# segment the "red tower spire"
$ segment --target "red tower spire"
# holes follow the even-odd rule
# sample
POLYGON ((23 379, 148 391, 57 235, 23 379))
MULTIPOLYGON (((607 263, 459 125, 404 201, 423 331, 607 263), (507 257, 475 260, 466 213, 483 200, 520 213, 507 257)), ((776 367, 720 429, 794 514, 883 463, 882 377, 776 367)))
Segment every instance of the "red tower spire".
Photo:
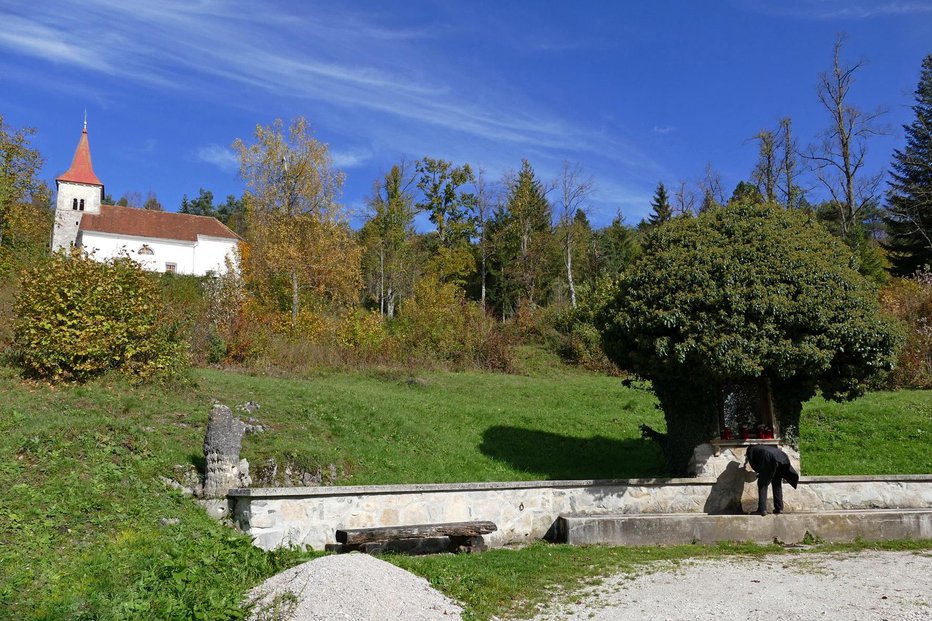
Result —
POLYGON ((93 185, 104 186, 93 172, 87 132, 87 124, 85 119, 83 131, 76 149, 70 168, 55 180, 58 182, 65 181, 93 185))

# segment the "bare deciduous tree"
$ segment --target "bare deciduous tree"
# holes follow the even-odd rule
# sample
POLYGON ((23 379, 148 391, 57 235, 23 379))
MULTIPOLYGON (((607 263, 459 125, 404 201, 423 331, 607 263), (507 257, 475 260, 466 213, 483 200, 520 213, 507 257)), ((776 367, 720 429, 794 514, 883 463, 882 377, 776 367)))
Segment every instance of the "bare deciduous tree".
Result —
POLYGON ((143 205, 143 200, 141 192, 137 191, 129 191, 124 193, 118 201, 118 205, 131 207, 134 208, 141 208, 143 205))
POLYGON ((479 166, 474 180, 476 204, 476 231, 478 238, 480 261, 480 277, 481 285, 480 302, 484 309, 486 305, 486 295, 488 252, 487 227, 488 221, 492 214, 496 198, 496 191, 492 184, 487 180, 485 168, 479 166))
POLYGON ((699 181, 699 185, 702 196, 702 200, 699 210, 704 211, 715 204, 723 205, 727 200, 720 174, 716 171, 710 161, 706 165, 703 178, 699 181))
POLYGON ((161 203, 158 199, 156 193, 152 191, 148 191, 146 199, 142 207, 147 210, 154 211, 163 211, 163 207, 161 203))
POLYGON ((829 114, 832 121, 822 134, 820 143, 810 147, 807 156, 816 178, 829 193, 837 209, 842 235, 847 237, 856 224, 863 209, 877 200, 883 173, 865 174, 867 143, 871 137, 884 134, 887 130, 878 124, 878 120, 885 112, 882 108, 869 113, 852 105, 850 101, 850 93, 857 71, 865 65, 863 59, 849 66, 841 62, 841 51, 845 38, 841 35, 835 40, 832 69, 820 74, 817 92, 819 101, 829 114))
POLYGON ((779 170, 777 139, 773 132, 769 130, 762 130, 753 138, 758 142, 759 157, 751 176, 758 189, 765 200, 773 203, 776 199, 776 189, 779 170))
POLYGON ((783 198, 784 203, 787 208, 796 207, 802 197, 803 191, 799 186, 799 168, 797 155, 799 151, 796 141, 792 134, 792 120, 788 116, 779 121, 776 148, 782 152, 779 162, 779 174, 777 187, 783 198))
POLYGON ((592 178, 583 173, 581 165, 564 161, 561 170, 560 177, 557 184, 560 189, 560 220, 563 231, 563 257, 572 308, 577 307, 576 293, 572 270, 573 228, 577 213, 585 210, 584 204, 594 191, 594 183, 592 178))
POLYGON ((690 187, 686 180, 680 180, 676 188, 673 193, 673 211, 676 216, 681 216, 692 215, 694 212, 696 197, 695 193, 690 187))

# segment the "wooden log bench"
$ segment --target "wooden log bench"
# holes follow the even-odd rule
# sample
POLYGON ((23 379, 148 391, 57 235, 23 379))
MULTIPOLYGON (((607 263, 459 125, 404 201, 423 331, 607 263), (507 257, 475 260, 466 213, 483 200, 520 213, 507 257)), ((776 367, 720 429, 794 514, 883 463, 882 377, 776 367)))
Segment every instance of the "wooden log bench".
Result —
POLYGON ((396 552, 408 554, 426 554, 442 552, 478 552, 487 549, 482 536, 496 531, 497 527, 492 521, 474 521, 431 524, 366 528, 336 530, 336 539, 339 544, 337 552, 360 551, 371 554, 386 552, 396 552))

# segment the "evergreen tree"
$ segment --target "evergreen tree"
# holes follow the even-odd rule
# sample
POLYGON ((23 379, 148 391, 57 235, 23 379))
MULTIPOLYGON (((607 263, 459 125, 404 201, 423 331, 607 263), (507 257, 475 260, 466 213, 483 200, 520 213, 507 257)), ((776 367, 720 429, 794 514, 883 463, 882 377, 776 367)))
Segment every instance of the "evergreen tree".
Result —
POLYGON ((932 53, 923 60, 919 83, 915 94, 917 103, 913 106, 915 118, 911 124, 905 126, 906 145, 904 149, 895 151, 889 188, 886 214, 884 218, 888 232, 887 246, 894 272, 901 275, 910 275, 924 265, 932 265, 932 53))
POLYGON ((184 193, 180 208, 180 213, 186 214, 216 217, 217 213, 213 203, 213 193, 200 187, 198 196, 190 200, 184 193))
POLYGON ((649 218, 649 224, 653 226, 670 220, 672 216, 672 210, 664 183, 660 182, 657 187, 655 194, 651 202, 652 212, 649 218))
POLYGON ((179 211, 181 213, 193 215, 207 216, 216 218, 242 236, 245 231, 245 207, 242 199, 232 195, 227 195, 226 202, 218 205, 214 205, 214 196, 211 191, 200 188, 197 198, 189 199, 186 194, 183 196, 179 211))
POLYGON ((245 205, 243 199, 231 194, 227 196, 226 200, 224 203, 217 206, 217 212, 215 217, 235 232, 242 236, 245 234, 246 222, 245 205))
POLYGON ((607 278, 612 280, 640 254, 640 247, 637 234, 631 229, 624 225, 623 216, 619 213, 608 226, 595 232, 595 249, 597 258, 593 261, 597 266, 594 277, 590 282, 590 286, 594 286, 600 279, 607 278))
POLYGON ((545 301, 555 276, 557 254, 558 250, 554 242, 551 205, 547 199, 545 189, 528 162, 524 160, 520 171, 516 177, 509 181, 506 200, 494 214, 491 229, 494 233, 494 243, 498 284, 498 302, 504 315, 521 303, 535 306, 545 301))
MULTIPOLYGON (((737 185, 731 197, 728 202, 730 204, 737 201, 748 201, 758 203, 763 202, 766 197, 764 197, 758 187, 751 183, 740 181, 737 185)), ((773 199, 766 199, 770 202, 773 202, 773 199)))

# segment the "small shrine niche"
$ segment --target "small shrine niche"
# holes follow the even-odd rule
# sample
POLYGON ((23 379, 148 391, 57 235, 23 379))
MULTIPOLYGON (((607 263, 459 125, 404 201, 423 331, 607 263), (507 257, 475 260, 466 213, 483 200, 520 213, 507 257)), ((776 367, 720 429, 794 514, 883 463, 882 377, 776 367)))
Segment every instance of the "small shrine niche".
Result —
POLYGON ((720 387, 718 404, 720 439, 724 441, 749 442, 774 440, 779 431, 777 421, 775 417, 772 396, 769 382, 765 377, 748 380, 738 380, 725 382, 720 387))

